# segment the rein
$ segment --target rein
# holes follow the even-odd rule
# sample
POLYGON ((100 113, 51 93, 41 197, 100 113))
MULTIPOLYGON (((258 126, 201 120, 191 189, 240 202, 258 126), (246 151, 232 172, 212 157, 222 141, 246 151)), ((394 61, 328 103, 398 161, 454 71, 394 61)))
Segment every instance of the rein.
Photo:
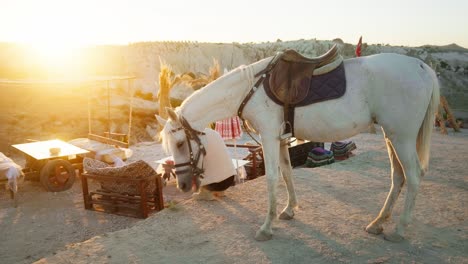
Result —
POLYGON ((283 53, 278 51, 269 63, 266 68, 255 74, 254 77, 262 76, 257 80, 257 81, 243 100, 240 105, 238 109, 237 114, 241 119, 242 121, 242 125, 244 129, 249 135, 257 144, 261 145, 250 133, 251 129, 244 124, 246 124, 246 120, 242 117, 242 113, 244 109, 245 106, 252 97, 253 95, 257 90, 261 83, 263 83, 263 82, 267 75, 275 67, 278 62, 278 61, 283 53))
POLYGON ((197 167, 201 157, 201 155, 206 156, 206 150, 199 137, 201 135, 206 135, 204 132, 198 131, 192 128, 184 117, 179 117, 179 120, 182 126, 178 128, 171 130, 173 133, 181 130, 185 130, 184 131, 189 150, 190 161, 174 165, 175 171, 176 174, 183 173, 190 171, 192 172, 193 179, 198 189, 200 182, 199 178, 204 178, 203 173, 204 173, 203 164, 201 168, 197 167), (190 140, 194 140, 198 144, 199 148, 197 153, 195 157, 193 151, 190 140), (185 167, 187 166, 190 168, 179 170, 176 168, 185 167))

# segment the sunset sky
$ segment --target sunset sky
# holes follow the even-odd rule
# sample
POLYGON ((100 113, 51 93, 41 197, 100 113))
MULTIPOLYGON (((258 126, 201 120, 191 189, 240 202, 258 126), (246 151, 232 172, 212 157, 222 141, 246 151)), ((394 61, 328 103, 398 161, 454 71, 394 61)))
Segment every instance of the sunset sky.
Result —
POLYGON ((468 48, 468 1, 454 0, 435 1, 427 0, 395 0, 389 1, 367 0, 360 1, 340 0, 330 1, 302 0, 270 0, 266 1, 244 0, 227 1, 217 0, 205 0, 189 1, 171 0, 165 1, 149 0, 0 0, 0 42, 22 42, 58 50, 68 47, 92 44, 125 44, 138 41, 185 40, 204 42, 261 42, 266 41, 308 39, 330 40, 338 37, 349 43, 356 43, 359 37, 363 35, 363 41, 372 44, 380 43, 394 45, 417 46, 426 44, 443 45, 455 43, 468 48))

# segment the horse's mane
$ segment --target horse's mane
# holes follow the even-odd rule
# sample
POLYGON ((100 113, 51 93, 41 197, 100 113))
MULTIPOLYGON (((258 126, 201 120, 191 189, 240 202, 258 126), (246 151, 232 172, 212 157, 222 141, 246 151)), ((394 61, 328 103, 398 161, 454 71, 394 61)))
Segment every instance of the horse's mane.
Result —
POLYGON ((172 133, 168 130, 168 126, 164 126, 162 130, 160 131, 159 135, 159 139, 161 142, 162 147, 165 153, 168 154, 169 152, 168 145, 169 145, 167 136, 168 138, 169 133, 172 133))
POLYGON ((243 75, 245 75, 245 79, 250 80, 248 81, 252 82, 254 75, 252 68, 250 65, 241 65, 237 67, 224 74, 217 79, 208 84, 200 89, 197 90, 184 100, 180 106, 181 109, 184 109, 188 103, 189 104, 191 100, 197 100, 202 93, 214 85, 217 85, 217 83, 222 82, 226 79, 238 74, 243 75))
MULTIPOLYGON (((168 154, 170 153, 169 148, 169 136, 174 132, 171 132, 172 126, 169 126, 168 123, 166 123, 166 124, 163 128, 159 134, 159 138, 161 142, 162 147, 166 154, 168 154)), ((169 120, 166 122, 171 122, 169 120)))

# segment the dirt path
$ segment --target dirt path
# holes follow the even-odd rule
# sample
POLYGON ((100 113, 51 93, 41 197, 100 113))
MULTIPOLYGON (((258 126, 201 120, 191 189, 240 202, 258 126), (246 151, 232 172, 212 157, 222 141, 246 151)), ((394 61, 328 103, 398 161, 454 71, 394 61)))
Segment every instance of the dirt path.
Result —
MULTIPOLYGON (((396 244, 385 241, 382 235, 376 236, 366 233, 363 229, 378 213, 386 197, 389 187, 389 164, 382 135, 361 134, 353 138, 358 148, 350 159, 316 169, 296 168, 294 172, 300 206, 293 221, 274 221, 274 238, 266 242, 256 242, 253 236, 264 220, 267 201, 265 177, 229 189, 224 199, 212 202, 203 202, 187 200, 171 210, 167 209, 143 221, 84 210, 79 183, 70 191, 56 194, 43 192, 39 186, 29 183, 22 187, 20 196, 21 206, 16 209, 10 207, 7 195, 3 192, 0 197, 0 233, 3 238, 0 243, 0 254, 4 263, 29 263, 44 257, 38 263, 341 263, 468 263, 468 162, 468 129, 460 133, 444 136, 434 132, 430 173, 423 180, 406 241, 396 244)), ((139 144, 136 158, 154 160, 158 144, 139 144)), ((391 218, 384 231, 392 230, 402 209, 403 191, 391 218)), ((281 182, 278 202, 280 211, 285 204, 285 188, 281 182)))

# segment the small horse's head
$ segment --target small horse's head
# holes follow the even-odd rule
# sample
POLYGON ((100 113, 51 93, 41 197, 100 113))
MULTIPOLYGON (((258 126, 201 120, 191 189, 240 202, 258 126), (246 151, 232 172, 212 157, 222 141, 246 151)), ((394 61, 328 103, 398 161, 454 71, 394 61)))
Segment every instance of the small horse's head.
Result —
POLYGON ((200 186, 200 177, 203 177, 203 157, 207 154, 202 140, 206 140, 206 137, 199 137, 205 134, 204 133, 193 129, 186 120, 171 109, 167 109, 170 118, 166 120, 156 115, 159 123, 164 126, 160 134, 163 148, 166 152, 171 154, 175 163, 175 172, 177 179, 177 185, 180 190, 187 192, 191 190, 193 185, 195 185, 197 191, 200 186))

